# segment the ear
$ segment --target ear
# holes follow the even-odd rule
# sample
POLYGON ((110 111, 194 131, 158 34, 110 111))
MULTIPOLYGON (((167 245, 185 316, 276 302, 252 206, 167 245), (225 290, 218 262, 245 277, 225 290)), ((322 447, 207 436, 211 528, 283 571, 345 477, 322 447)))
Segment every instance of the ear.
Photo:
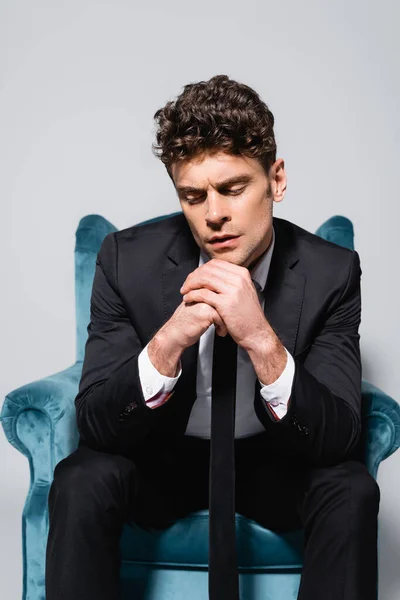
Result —
POLYGON ((287 186, 287 180, 284 161, 282 158, 278 158, 275 162, 270 169, 270 178, 272 191, 273 201, 276 202, 281 202, 284 198, 287 186))

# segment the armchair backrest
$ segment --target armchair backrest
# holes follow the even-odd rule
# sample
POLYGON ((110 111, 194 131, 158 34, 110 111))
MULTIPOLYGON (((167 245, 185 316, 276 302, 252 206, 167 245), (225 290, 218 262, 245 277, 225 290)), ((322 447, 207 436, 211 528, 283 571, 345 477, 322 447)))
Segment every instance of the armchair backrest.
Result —
POLYGON ((90 299, 95 270, 97 255, 99 251, 103 240, 108 234, 118 229, 103 217, 99 215, 92 214, 84 217, 80 220, 76 233, 75 253, 75 296, 76 318, 76 357, 77 361, 83 361, 85 345, 87 337, 87 329, 90 319, 90 299))

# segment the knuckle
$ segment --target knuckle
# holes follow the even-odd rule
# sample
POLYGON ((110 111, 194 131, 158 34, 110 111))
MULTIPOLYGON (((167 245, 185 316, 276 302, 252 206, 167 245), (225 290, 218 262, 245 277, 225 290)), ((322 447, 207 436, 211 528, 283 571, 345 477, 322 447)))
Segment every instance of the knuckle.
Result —
POLYGON ((239 282, 239 288, 242 292, 247 287, 248 283, 247 278, 243 277, 242 277, 239 282))
POLYGON ((209 310, 208 310, 209 308, 207 304, 203 303, 200 303, 197 305, 200 315, 204 315, 208 314, 209 310))
POLYGON ((246 281, 251 279, 249 270, 247 268, 240 266, 238 274, 242 281, 246 281))

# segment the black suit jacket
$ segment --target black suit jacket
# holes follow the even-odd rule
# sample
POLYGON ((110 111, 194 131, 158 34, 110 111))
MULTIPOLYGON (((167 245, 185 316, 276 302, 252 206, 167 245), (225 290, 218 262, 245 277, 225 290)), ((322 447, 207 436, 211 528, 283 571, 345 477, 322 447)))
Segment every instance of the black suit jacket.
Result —
MULTIPOLYGON (((171 316, 181 301, 180 288, 189 273, 198 266, 199 249, 182 214, 159 222, 129 228, 106 236, 97 257, 91 300, 91 314, 79 392, 75 400, 81 442, 99 450, 132 456, 139 448, 165 438, 184 435, 192 406, 196 398, 196 377, 198 342, 182 354, 182 373, 169 400, 159 408, 151 409, 145 405, 138 373, 138 355, 154 334, 171 316)), ((361 271, 358 253, 323 240, 288 221, 274 217, 275 242, 265 294, 265 315, 276 333, 295 360, 295 374, 288 413, 279 421, 273 420, 261 396, 258 382, 249 398, 268 435, 272 451, 284 456, 296 456, 314 465, 328 465, 344 460, 355 446, 360 433, 361 391, 361 369, 358 331, 361 311, 360 286, 361 271)))

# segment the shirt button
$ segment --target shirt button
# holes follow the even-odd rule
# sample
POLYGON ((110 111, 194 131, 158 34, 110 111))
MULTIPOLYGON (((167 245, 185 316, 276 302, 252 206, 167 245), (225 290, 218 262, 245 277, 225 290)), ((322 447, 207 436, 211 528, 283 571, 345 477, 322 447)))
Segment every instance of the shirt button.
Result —
POLYGON ((274 400, 270 402, 271 406, 275 407, 279 406, 279 401, 275 400, 274 400))
POLYGON ((146 392, 150 394, 154 393, 153 392, 153 388, 149 386, 147 387, 146 388, 146 392))

